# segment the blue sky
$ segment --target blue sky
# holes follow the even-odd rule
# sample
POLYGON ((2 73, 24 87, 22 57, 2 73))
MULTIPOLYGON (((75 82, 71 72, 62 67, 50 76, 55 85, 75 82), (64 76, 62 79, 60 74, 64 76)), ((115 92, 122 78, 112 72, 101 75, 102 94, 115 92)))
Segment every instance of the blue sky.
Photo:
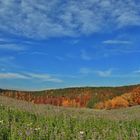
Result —
POLYGON ((0 0, 0 87, 3 88, 30 90, 37 90, 53 88, 58 88, 82 86, 116 86, 140 83, 140 24, 140 0, 83 0, 80 1, 76 0, 50 0, 0 0))

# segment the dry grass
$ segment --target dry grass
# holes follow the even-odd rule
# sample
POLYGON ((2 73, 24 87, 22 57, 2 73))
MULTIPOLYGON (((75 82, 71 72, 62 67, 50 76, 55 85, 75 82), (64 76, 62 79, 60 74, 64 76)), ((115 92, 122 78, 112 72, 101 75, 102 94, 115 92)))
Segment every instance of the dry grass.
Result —
POLYGON ((140 106, 138 106, 126 108, 111 110, 99 110, 83 108, 71 108, 59 107, 48 105, 38 105, 28 102, 17 100, 11 98, 0 96, 0 104, 10 107, 13 107, 19 110, 21 110, 33 113, 40 115, 52 116, 57 115, 65 114, 69 116, 75 116, 88 118, 90 117, 101 118, 113 120, 129 120, 127 121, 135 120, 139 120, 140 114, 140 106))

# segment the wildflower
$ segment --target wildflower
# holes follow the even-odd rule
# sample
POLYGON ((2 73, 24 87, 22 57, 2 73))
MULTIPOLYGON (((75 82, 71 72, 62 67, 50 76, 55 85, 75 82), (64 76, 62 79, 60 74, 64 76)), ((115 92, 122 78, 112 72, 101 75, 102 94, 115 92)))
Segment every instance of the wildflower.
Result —
POLYGON ((34 130, 37 131, 41 129, 42 128, 37 127, 39 128, 35 128, 34 130))
POLYGON ((84 133, 84 131, 80 131, 80 134, 83 135, 84 133))
POLYGON ((33 123, 29 123, 28 125, 27 123, 27 126, 31 126, 32 124, 33 123))
POLYGON ((0 124, 3 124, 4 121, 2 120, 1 119, 0 124))

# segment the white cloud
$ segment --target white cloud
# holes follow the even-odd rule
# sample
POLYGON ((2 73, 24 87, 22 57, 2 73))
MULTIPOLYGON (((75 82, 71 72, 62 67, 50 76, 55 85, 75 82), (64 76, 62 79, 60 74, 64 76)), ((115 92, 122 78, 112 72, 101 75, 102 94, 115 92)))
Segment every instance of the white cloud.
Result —
POLYGON ((32 55, 47 55, 49 54, 45 52, 35 51, 30 53, 32 55))
POLYGON ((4 32, 8 32, 17 35, 24 36, 30 38, 44 39, 50 37, 73 36, 71 37, 82 35, 88 35, 93 33, 111 30, 115 30, 121 28, 131 25, 136 25, 140 26, 140 18, 139 14, 140 10, 140 2, 133 0, 102 0, 104 1, 98 0, 87 0, 83 1, 71 0, 67 1, 57 0, 48 1, 50 0, 20 0, 22 1, 14 0, 0 0, 0 31, 4 32))
POLYGON ((117 45, 121 44, 119 45, 126 45, 124 44, 128 45, 133 43, 131 41, 123 40, 107 40, 102 42, 105 44, 117 45))
POLYGON ((46 82, 44 81, 48 82, 46 81, 50 82, 61 83, 62 81, 62 80, 54 77, 48 74, 42 74, 30 73, 26 73, 27 76, 33 79, 36 79, 46 82))
POLYGON ((30 79, 28 77, 21 74, 15 73, 0 73, 0 79, 30 79))
POLYGON ((25 50, 25 47, 22 46, 17 44, 18 45, 14 44, 0 44, 0 50, 4 50, 8 51, 6 50, 13 51, 21 51, 25 50))
POLYGON ((36 80, 44 82, 50 82, 59 83, 64 82, 62 80, 50 75, 51 74, 44 74, 30 73, 22 73, 24 74, 18 73, 7 72, 3 72, 1 73, 0 74, 0 79, 23 79, 32 80, 36 80))
POLYGON ((5 37, 1 37, 0 35, 0 50, 1 50, 5 51, 3 50, 10 51, 17 51, 17 52, 21 51, 19 52, 27 50, 31 44, 34 45, 32 44, 36 44, 30 41, 22 39, 24 40, 20 40, 15 38, 10 37, 12 38, 5 37))
POLYGON ((98 70, 100 71, 96 71, 97 74, 101 77, 107 77, 111 76, 112 72, 112 70, 108 69, 110 70, 102 71, 98 70))
POLYGON ((81 68, 80 71, 81 74, 86 74, 87 75, 94 74, 99 76, 100 77, 108 77, 112 75, 112 69, 104 70, 95 70, 88 68, 81 68))

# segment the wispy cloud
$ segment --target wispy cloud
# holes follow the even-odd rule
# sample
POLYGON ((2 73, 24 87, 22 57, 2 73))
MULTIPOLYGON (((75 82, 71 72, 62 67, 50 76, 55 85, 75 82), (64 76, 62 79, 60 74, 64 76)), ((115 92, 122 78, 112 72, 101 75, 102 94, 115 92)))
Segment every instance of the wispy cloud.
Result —
POLYGON ((92 72, 94 71, 89 68, 81 68, 80 71, 81 74, 89 74, 94 73, 92 72))
POLYGON ((131 41, 123 40, 107 40, 102 42, 105 44, 117 45, 121 44, 119 45, 128 45, 133 43, 131 41))
POLYGON ((7 56, 3 57, 0 57, 0 63, 3 63, 8 62, 15 59, 15 57, 11 56, 7 56))
POLYGON ((77 39, 73 39, 75 40, 71 40, 70 43, 71 44, 73 44, 74 45, 79 43, 81 41, 77 39))
POLYGON ((37 79, 45 82, 52 82, 59 83, 64 82, 62 80, 54 77, 49 74, 42 74, 30 73, 26 73, 27 77, 29 77, 33 79, 37 79))
POLYGON ((11 67, 12 64, 13 66, 13 62, 15 58, 16 57, 10 56, 2 56, 4 57, 0 57, 0 67, 3 68, 7 67, 11 67))
POLYGON ((111 76, 112 72, 112 70, 110 69, 108 70, 102 71, 98 70, 100 71, 94 71, 101 77, 107 77, 111 76))
POLYGON ((1 56, 0 59, 0 68, 8 70, 12 70, 11 69, 13 70, 15 69, 19 69, 23 68, 21 65, 17 64, 16 59, 16 57, 11 55, 3 55, 5 56, 1 56))
POLYGON ((140 70, 133 71, 129 72, 121 73, 120 74, 114 71, 116 70, 112 68, 105 70, 96 70, 89 68, 84 67, 86 68, 81 68, 79 72, 81 74, 85 76, 94 76, 92 77, 97 76, 103 78, 109 78, 118 79, 119 77, 119 81, 122 77, 123 79, 132 78, 139 78, 140 76, 140 70))
POLYGON ((29 77, 23 75, 18 73, 0 73, 0 79, 29 79, 29 77))
POLYGON ((56 59, 60 61, 64 61, 65 59, 65 57, 59 56, 55 56, 56 59))
POLYGON ((139 14, 140 10, 139 5, 139 1, 130 0, 126 2, 123 0, 116 1, 108 0, 103 1, 97 0, 94 1, 90 0, 82 1, 72 0, 63 2, 62 0, 58 1, 59 0, 52 0, 51 2, 47 0, 46 1, 30 0, 31 1, 25 0, 20 1, 14 0, 16 1, 2 0, 0 6, 0 30, 4 32, 8 32, 17 35, 24 36, 30 38, 34 38, 41 39, 50 37, 73 36, 71 37, 82 35, 87 35, 92 34, 96 32, 108 31, 108 29, 113 30, 124 27, 133 25, 140 25, 140 18, 139 14))
MULTIPOLYGON (((24 38, 21 39, 13 37, 8 37, 4 35, 2 36, 0 36, 0 45, 17 45, 17 43, 20 47, 21 43, 23 45, 33 45, 38 43, 34 41, 33 41, 30 39, 31 40, 27 39, 22 39, 24 38)), ((0 35, 1 35, 1 34, 0 33, 0 35)))
POLYGON ((0 37, 0 43, 7 42, 11 41, 11 39, 4 38, 0 37))
POLYGON ((23 40, 21 41, 14 38, 10 38, 4 37, 5 38, 0 37, 0 50, 7 51, 18 51, 16 52, 27 50, 28 47, 26 46, 29 46, 29 43, 23 40))
POLYGON ((85 75, 93 74, 98 75, 100 77, 108 77, 112 75, 112 69, 104 70, 95 70, 88 68, 81 68, 80 71, 81 74, 87 74, 85 75))
POLYGON ((6 50, 11 51, 21 51, 26 50, 26 48, 20 45, 16 44, 0 44, 0 50, 4 50, 8 51, 6 50))
POLYGON ((50 82, 59 83, 64 82, 62 80, 50 75, 51 74, 45 74, 31 73, 26 73, 28 72, 22 73, 17 73, 7 72, 4 72, 0 73, 0 79, 20 79, 33 80, 37 80, 43 82, 50 82))
POLYGON ((43 52, 39 51, 35 51, 30 53, 32 55, 48 55, 48 53, 43 52))
POLYGON ((140 74, 140 69, 133 71, 133 73, 138 74, 140 74))

